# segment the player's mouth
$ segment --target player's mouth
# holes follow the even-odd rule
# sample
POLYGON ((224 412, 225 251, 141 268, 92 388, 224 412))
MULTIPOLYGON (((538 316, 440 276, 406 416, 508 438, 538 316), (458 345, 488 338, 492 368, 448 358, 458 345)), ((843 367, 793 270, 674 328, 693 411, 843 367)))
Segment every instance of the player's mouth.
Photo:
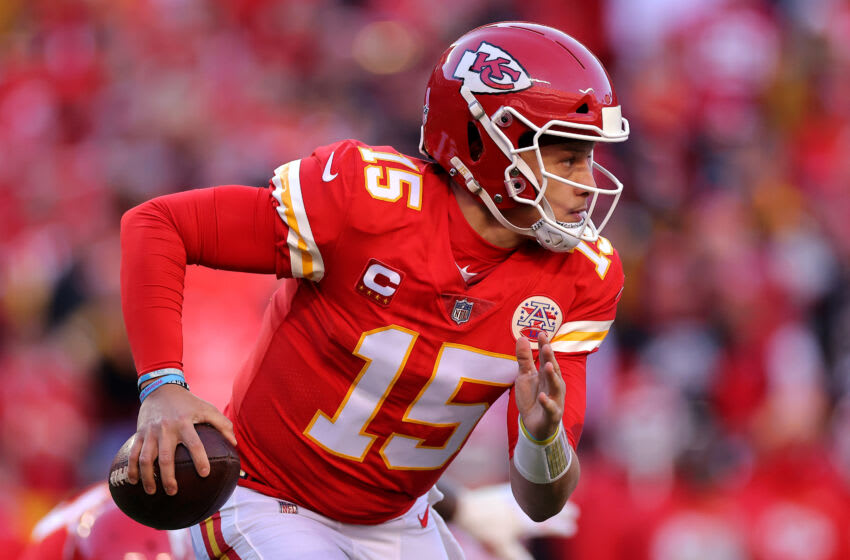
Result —
POLYGON ((581 226, 587 218, 587 211, 586 207, 581 207, 581 208, 568 212, 563 220, 558 220, 558 223, 565 227, 572 228, 581 226))

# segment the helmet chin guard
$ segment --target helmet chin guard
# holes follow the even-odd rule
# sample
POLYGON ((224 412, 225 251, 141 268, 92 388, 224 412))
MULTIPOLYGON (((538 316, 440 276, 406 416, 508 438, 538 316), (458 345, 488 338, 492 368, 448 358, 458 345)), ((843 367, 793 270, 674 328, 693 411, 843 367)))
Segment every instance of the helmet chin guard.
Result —
POLYGON ((550 222, 542 219, 534 223, 530 228, 534 233, 539 244, 548 249, 555 252, 563 252, 570 251, 575 248, 582 239, 581 233, 585 230, 586 226, 594 227, 586 215, 578 222, 557 222, 559 227, 553 227, 550 222), (577 232, 575 234, 571 233, 564 233, 564 229, 577 232))
POLYGON ((503 226, 512 231, 536 239, 541 246, 553 251, 571 251, 582 241, 595 242, 615 208, 624 186, 609 170, 592 161, 592 170, 607 178, 608 187, 579 183, 546 170, 540 150, 541 138, 601 142, 622 142, 628 138, 629 130, 606 72, 597 59, 581 44, 558 30, 535 24, 507 22, 478 28, 461 37, 444 55, 432 74, 426 93, 420 151, 434 159, 454 175, 459 174, 468 188, 503 226), (588 210, 577 222, 559 221, 545 195, 551 180, 591 193, 588 210), (534 206, 540 217, 530 227, 521 227, 511 222, 501 210, 523 206, 534 206), (601 194, 613 196, 613 201, 598 227, 594 223, 592 215, 601 194), (469 128, 474 126, 480 136, 482 149, 473 151, 469 128), (539 172, 540 181, 521 154, 533 152, 539 172))

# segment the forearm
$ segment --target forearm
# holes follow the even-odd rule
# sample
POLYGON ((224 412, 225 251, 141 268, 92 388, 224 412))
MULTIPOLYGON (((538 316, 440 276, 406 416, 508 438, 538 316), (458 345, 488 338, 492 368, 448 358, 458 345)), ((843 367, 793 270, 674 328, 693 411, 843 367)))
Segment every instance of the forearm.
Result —
POLYGON ((510 479, 512 492, 521 509, 534 521, 541 522, 559 513, 563 508, 570 496, 577 486, 580 476, 580 465, 577 456, 573 450, 569 448, 572 458, 567 472, 554 482, 540 484, 529 481, 519 472, 511 460, 510 465, 510 479))

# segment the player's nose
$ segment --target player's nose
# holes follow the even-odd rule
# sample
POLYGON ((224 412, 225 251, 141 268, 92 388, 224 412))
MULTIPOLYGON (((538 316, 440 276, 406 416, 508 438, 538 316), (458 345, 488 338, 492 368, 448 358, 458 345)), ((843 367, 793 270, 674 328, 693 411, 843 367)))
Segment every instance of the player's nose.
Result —
MULTIPOLYGON (((592 189, 596 188, 596 182, 593 171, 592 163, 588 161, 573 172, 573 176, 569 178, 575 183, 588 187, 592 189)), ((573 195, 581 197, 587 197, 590 193, 590 189, 573 186, 573 195)))
POLYGON ((591 191, 587 189, 596 189, 596 180, 593 176, 593 172, 588 165, 586 169, 577 170, 570 179, 574 184, 572 186, 572 196, 585 198, 589 196, 591 191))

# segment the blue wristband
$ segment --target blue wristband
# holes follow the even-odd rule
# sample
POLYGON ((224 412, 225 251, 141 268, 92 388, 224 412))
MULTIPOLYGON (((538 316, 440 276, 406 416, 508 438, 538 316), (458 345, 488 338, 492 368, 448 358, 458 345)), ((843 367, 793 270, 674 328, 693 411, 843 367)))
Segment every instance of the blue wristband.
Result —
POLYGON ((140 403, 144 401, 152 392, 164 385, 171 384, 177 384, 189 391, 189 387, 182 375, 172 374, 168 374, 158 378, 144 388, 140 394, 140 403))
POLYGON ((159 378, 168 375, 179 375, 182 379, 184 376, 183 372, 177 368, 165 368, 149 372, 139 377, 137 384, 137 389, 141 392, 141 385, 145 382, 149 380, 159 378))

